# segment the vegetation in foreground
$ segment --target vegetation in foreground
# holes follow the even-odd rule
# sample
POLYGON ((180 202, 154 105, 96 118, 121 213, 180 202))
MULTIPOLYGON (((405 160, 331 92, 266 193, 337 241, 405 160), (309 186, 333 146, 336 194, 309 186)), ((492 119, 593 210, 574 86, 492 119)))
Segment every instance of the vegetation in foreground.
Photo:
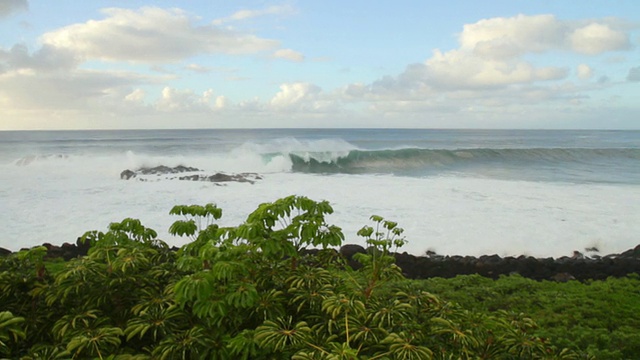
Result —
MULTIPOLYGON (((541 283, 539 293, 534 282, 513 276, 495 281, 472 276, 446 280, 409 281, 404 279, 390 254, 405 243, 401 229, 394 222, 372 215, 373 224, 358 231, 371 247, 370 253, 356 255, 363 268, 351 271, 331 247, 340 246, 344 238, 340 228, 327 224, 324 217, 333 211, 328 202, 316 202, 304 197, 292 196, 259 206, 240 227, 220 228, 215 222, 223 212, 213 204, 174 207, 170 213, 183 217, 170 227, 171 234, 188 237, 193 240, 175 253, 149 229, 133 218, 110 224, 108 232, 89 231, 82 237, 92 245, 87 256, 59 265, 55 273, 48 271, 43 260, 47 249, 39 247, 0 259, 0 355, 14 359, 435 359, 567 359, 590 358, 590 354, 607 354, 607 358, 624 358, 635 349, 637 321, 623 325, 624 321, 636 317, 635 303, 619 297, 638 284, 638 278, 611 280, 595 286, 609 286, 610 292, 594 294, 601 299, 616 299, 630 318, 590 324, 584 312, 588 308, 565 300, 580 297, 580 284, 564 284, 549 293, 555 284, 541 283), (572 325, 573 320, 587 336, 565 336, 557 329, 571 329, 572 325), (620 336, 616 350, 605 350, 605 336, 620 336), (593 347, 582 345, 594 336, 604 336, 593 347), (313 256, 304 256, 306 247, 322 248, 313 256), (541 327, 521 310, 535 315, 541 327)), ((597 312, 604 304, 595 301, 597 312)))

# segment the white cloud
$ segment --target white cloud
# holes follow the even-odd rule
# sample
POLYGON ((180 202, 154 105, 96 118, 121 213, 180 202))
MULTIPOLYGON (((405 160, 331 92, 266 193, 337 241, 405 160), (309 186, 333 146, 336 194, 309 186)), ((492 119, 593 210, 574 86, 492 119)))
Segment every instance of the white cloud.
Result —
POLYGON ((229 107, 229 101, 225 96, 219 95, 221 96, 217 96, 215 100, 215 105, 214 105, 216 109, 224 109, 229 107))
POLYGON ((212 71, 212 69, 208 67, 203 66, 196 64, 187 64, 189 65, 185 66, 185 69, 198 73, 208 73, 212 71))
POLYGON ((275 111, 282 112, 297 112, 318 113, 334 111, 337 109, 337 102, 322 92, 321 88, 314 84, 301 82, 294 83, 285 83, 280 85, 280 90, 269 102, 270 108, 275 111))
POLYGON ((27 0, 0 0, 0 18, 8 16, 15 12, 29 9, 29 5, 27 0))
POLYGON ((482 57, 502 59, 516 57, 529 52, 543 52, 555 47, 562 47, 564 25, 557 21, 553 15, 545 15, 531 16, 519 15, 511 18, 494 18, 481 20, 473 24, 464 25, 463 30, 459 37, 461 48, 482 57))
POLYGON ((249 54, 269 50, 279 46, 277 41, 257 37, 253 35, 238 33, 211 25, 196 25, 196 19, 178 9, 167 10, 154 7, 145 7, 137 10, 114 8, 104 9, 103 13, 108 16, 102 20, 90 20, 85 23, 72 25, 44 34, 42 40, 44 44, 70 50, 85 58, 115 61, 125 61, 146 63, 167 62, 174 62, 200 54, 218 53, 231 54, 249 54))
POLYGON ((288 5, 275 5, 262 9, 253 10, 247 9, 241 10, 236 12, 230 16, 222 19, 217 19, 212 22, 215 25, 220 25, 224 23, 235 21, 240 21, 262 16, 269 15, 287 15, 291 14, 295 12, 294 8, 288 5))
POLYGON ((210 102, 212 95, 212 90, 207 90, 201 95, 196 94, 191 90, 180 90, 166 86, 161 93, 161 97, 157 102, 155 106, 157 110, 164 112, 207 112, 211 110, 211 106, 210 102))
POLYGON ((552 15, 539 15, 533 16, 520 15, 510 18, 501 17, 481 20, 473 24, 465 25, 459 37, 460 48, 465 51, 472 52, 480 57, 496 59, 505 59, 517 57, 527 53, 540 53, 552 50, 563 50, 592 55, 612 51, 628 49, 630 45, 628 35, 615 27, 622 27, 622 24, 611 19, 586 23, 577 21, 558 20, 552 15))
POLYGON ((299 52, 295 51, 291 49, 280 49, 276 51, 275 51, 273 57, 278 58, 289 60, 295 62, 300 62, 304 61, 304 55, 299 52))
MULTIPOLYGON (((533 16, 519 15, 514 17, 484 19, 472 24, 465 25, 458 37, 460 47, 446 51, 435 49, 432 56, 422 63, 408 65, 404 72, 396 76, 385 76, 369 85, 353 84, 345 87, 340 95, 345 101, 387 101, 385 107, 396 105, 403 109, 420 108, 419 101, 433 105, 432 100, 452 101, 461 94, 474 94, 466 99, 486 99, 492 97, 491 101, 482 100, 483 106, 500 106, 505 94, 516 93, 527 99, 547 100, 564 96, 568 91, 557 89, 546 91, 544 87, 553 89, 553 84, 569 76, 569 67, 561 63, 557 66, 535 65, 527 55, 548 53, 560 51, 594 55, 610 51, 627 49, 629 36, 621 30, 625 25, 619 20, 609 18, 601 21, 592 20, 588 22, 558 20, 552 15, 539 15, 533 16)), ((577 73, 579 78, 584 79, 591 77, 594 70, 584 64, 578 67, 577 73)))
POLYGON ((617 50, 625 50, 629 48, 630 44, 628 36, 621 31, 611 29, 607 24, 593 23, 576 29, 569 35, 570 43, 573 50, 580 53, 592 55, 617 50))
POLYGON ((590 79, 593 75, 593 71, 591 67, 588 65, 584 64, 580 64, 577 68, 577 75, 579 79, 584 80, 590 79))
POLYGON ((436 50, 431 58, 426 61, 424 79, 430 85, 442 88, 476 88, 500 86, 544 80, 550 80, 559 79, 566 76, 566 70, 555 68, 547 68, 537 69, 529 63, 524 61, 505 61, 488 59, 460 50, 454 50, 444 53, 436 50))
POLYGON ((276 108, 285 108, 292 107, 303 102, 305 100, 313 98, 321 92, 321 90, 318 86, 308 83, 285 83, 280 86, 280 90, 269 103, 276 108))
POLYGON ((141 89, 138 88, 133 91, 127 95, 125 96, 124 100, 132 102, 140 103, 144 101, 145 96, 145 92, 141 89))

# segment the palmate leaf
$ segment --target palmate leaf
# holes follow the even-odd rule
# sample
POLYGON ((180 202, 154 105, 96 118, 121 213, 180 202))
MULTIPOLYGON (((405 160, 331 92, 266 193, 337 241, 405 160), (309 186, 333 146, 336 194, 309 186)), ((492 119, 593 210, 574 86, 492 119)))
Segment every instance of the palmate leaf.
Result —
POLYGON ((412 338, 405 333, 402 332, 398 333, 392 333, 388 335, 386 339, 383 340, 383 344, 389 344, 389 352, 393 359, 404 360, 426 360, 433 359, 433 351, 427 347, 418 345, 412 343, 412 338))
POLYGON ((20 360, 66 360, 71 358, 71 354, 64 347, 60 345, 56 346, 47 344, 38 344, 29 349, 29 351, 27 355, 20 358, 20 360))
POLYGON ((208 299, 213 293, 216 287, 216 285, 210 271, 199 271, 201 272, 186 276, 176 283, 174 289, 176 300, 179 304, 183 305, 191 301, 208 299))
POLYGON ((26 320, 22 317, 14 316, 10 311, 4 311, 0 313, 0 354, 10 354, 10 342, 17 342, 21 339, 25 338, 25 333, 21 326, 21 324, 26 320))
POLYGON ((372 324, 378 327, 392 330, 394 326, 396 326, 409 320, 412 312, 413 308, 410 304, 402 302, 396 299, 385 299, 387 298, 376 301, 372 301, 372 312, 368 316, 372 324))
POLYGON ((259 296, 258 292, 253 284, 248 282, 241 282, 237 283, 234 283, 230 285, 227 293, 225 299, 228 304, 236 308, 248 308, 253 307, 258 300, 259 296))
POLYGON ((236 359, 247 360, 257 358, 259 354, 259 348, 257 343, 255 339, 255 330, 245 329, 229 340, 227 346, 230 350, 230 354, 236 359))
POLYGON ((211 269, 211 275, 213 279, 224 281, 230 281, 236 278, 243 276, 243 277, 248 275, 248 270, 246 266, 247 265, 240 261, 225 260, 221 260, 214 263, 211 269))
POLYGON ((251 316, 255 315, 262 320, 274 319, 283 316, 286 312, 286 299, 282 291, 274 289, 270 289, 269 291, 261 293, 255 305, 251 310, 251 316))
POLYGON ((289 348, 294 349, 303 346, 309 339, 311 333, 311 329, 304 320, 294 324, 291 316, 284 318, 279 318, 274 321, 268 320, 256 329, 255 336, 255 340, 261 348, 279 352, 289 348))
POLYGON ((140 338, 144 337, 147 333, 151 335, 151 338, 155 341, 162 337, 166 334, 171 332, 184 321, 179 320, 185 318, 185 315, 179 308, 175 307, 163 308, 153 308, 148 311, 142 312, 136 317, 131 319, 127 322, 127 326, 124 331, 127 341, 134 337, 138 336, 140 338))
POLYGON ((93 309, 85 311, 79 311, 75 314, 67 314, 60 318, 54 325, 52 331, 55 337, 61 340, 69 337, 69 333, 73 334, 80 330, 89 329, 94 325, 101 315, 100 311, 93 309))
POLYGON ((121 345, 121 337, 125 334, 119 327, 103 327, 82 332, 71 339, 67 345, 67 351, 74 354, 74 358, 78 358, 82 355, 98 356, 98 357, 102 358, 102 354, 110 354, 121 345))
POLYGON ((147 268, 150 264, 150 260, 149 258, 155 251, 149 249, 145 249, 134 247, 124 247, 117 250, 116 257, 112 263, 112 268, 120 271, 124 273, 132 272, 133 273, 139 272, 147 268))
POLYGON ((180 220, 176 221, 170 226, 169 231, 170 235, 185 236, 191 236, 195 234, 197 230, 197 226, 194 220, 190 219, 191 220, 180 220))
POLYGON ((152 358, 161 360, 178 359, 206 359, 210 349, 216 345, 211 333, 201 326, 197 325, 187 330, 173 333, 164 339, 156 346, 152 349, 152 358))
POLYGON ((350 298, 343 294, 336 294, 325 299, 322 304, 322 310, 333 319, 337 319, 341 315, 346 315, 346 314, 363 317, 365 313, 365 306, 363 302, 357 299, 350 298))

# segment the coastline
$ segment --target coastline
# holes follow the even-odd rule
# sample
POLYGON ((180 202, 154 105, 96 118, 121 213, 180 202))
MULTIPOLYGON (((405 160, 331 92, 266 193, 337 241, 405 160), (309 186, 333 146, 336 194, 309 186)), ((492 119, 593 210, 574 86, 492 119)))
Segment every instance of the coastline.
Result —
MULTIPOLYGON (((574 280, 582 281, 593 280, 603 280, 609 277, 622 277, 632 274, 640 274, 640 244, 634 248, 618 253, 601 256, 597 255, 586 256, 576 251, 573 256, 539 258, 523 255, 502 257, 496 254, 478 256, 442 255, 431 253, 425 256, 418 256, 407 253, 393 253, 397 266, 401 269, 404 276, 409 279, 452 278, 461 275, 477 274, 489 278, 496 279, 502 276, 518 274, 523 277, 539 281, 545 280, 563 282, 574 280)), ((62 259, 66 261, 87 255, 90 245, 81 243, 78 239, 75 244, 65 243, 59 246, 46 243, 40 245, 48 249, 45 259, 62 259)), ((344 244, 337 251, 345 260, 348 265, 355 270, 362 266, 352 258, 357 253, 367 253, 366 249, 360 245, 350 244, 344 244)), ((0 247, 0 257, 15 253, 10 250, 0 247)), ((305 250, 306 255, 314 256, 319 250, 314 249, 305 250)), ((177 252, 178 246, 171 249, 177 252)), ((20 251, 29 249, 24 247, 20 251)))

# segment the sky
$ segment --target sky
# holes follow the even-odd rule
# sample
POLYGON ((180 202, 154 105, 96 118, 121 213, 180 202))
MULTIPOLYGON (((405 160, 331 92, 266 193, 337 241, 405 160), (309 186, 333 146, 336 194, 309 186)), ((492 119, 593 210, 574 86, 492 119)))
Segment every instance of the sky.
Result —
POLYGON ((238 128, 435 128, 640 129, 640 0, 578 1, 473 0, 315 1, 215 1, 193 0, 174 1, 108 0, 0 0, 0 130, 238 128))

